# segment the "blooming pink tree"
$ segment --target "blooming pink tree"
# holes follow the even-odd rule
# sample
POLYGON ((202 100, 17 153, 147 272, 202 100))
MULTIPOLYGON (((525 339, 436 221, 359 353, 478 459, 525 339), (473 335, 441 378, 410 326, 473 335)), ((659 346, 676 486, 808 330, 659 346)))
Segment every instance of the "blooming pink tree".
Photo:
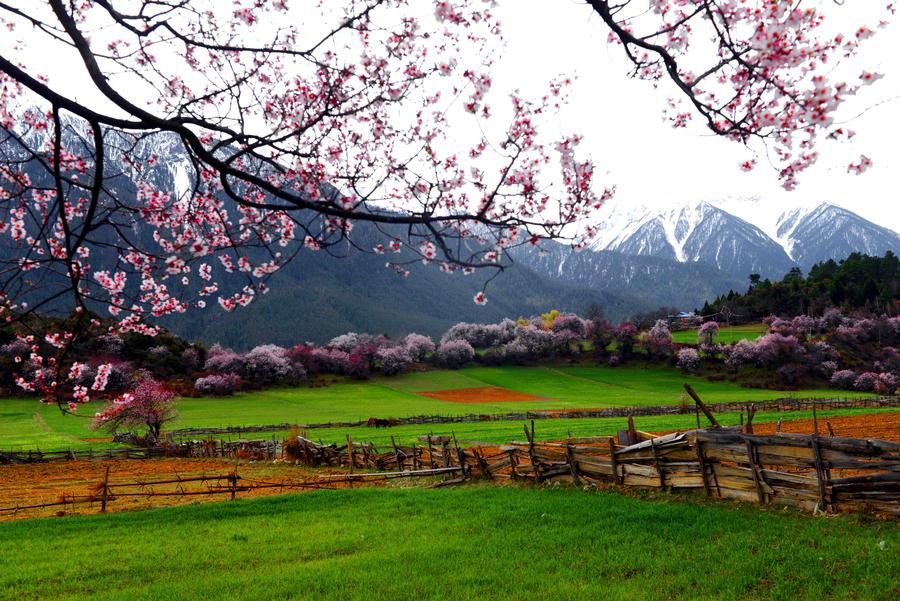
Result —
POLYGON ((123 428, 131 430, 143 427, 149 440, 156 441, 164 424, 178 416, 172 402, 176 394, 163 384, 148 377, 142 379, 133 390, 112 401, 103 411, 95 414, 94 426, 114 432, 123 428))
MULTIPOLYGON (((90 330, 89 309, 100 309, 120 319, 115 331, 155 334, 152 319, 216 304, 230 311, 265 293, 271 276, 299 252, 328 252, 338 246, 385 256, 386 266, 405 276, 412 261, 435 264, 445 271, 506 268, 511 247, 562 238, 581 248, 596 231, 587 221, 614 190, 595 181, 595 166, 578 152, 580 136, 545 133, 541 120, 563 102, 569 80, 552 81, 539 99, 510 95, 510 121, 495 125, 490 68, 503 32, 489 1, 433 0, 425 8, 397 0, 294 1, 282 0, 135 0, 131 2, 44 0, 0 5, 5 48, 0 58, 0 316, 18 330, 36 369, 19 384, 61 404, 72 389, 72 345, 90 330), (44 45, 61 48, 84 67, 85 77, 73 90, 16 58, 16 50, 44 45), (184 177, 178 186, 160 185, 159 171, 168 167, 159 148, 183 157, 184 177), (65 299, 75 318, 66 328, 33 326, 35 317, 60 308, 65 299), (357 222, 372 223, 384 240, 363 248, 351 234, 357 222), (462 143, 454 134, 467 130, 485 133, 462 143)), ((688 106, 674 108, 670 117, 677 127, 696 115, 715 133, 745 144, 754 138, 770 142, 786 188, 816 158, 816 137, 848 135, 831 124, 841 99, 880 76, 866 71, 853 83, 833 81, 826 67, 873 33, 864 27, 842 37, 817 36, 823 16, 794 2, 751 3, 705 0, 652 0, 649 13, 630 2, 588 1, 635 67, 632 75, 655 82, 668 78, 688 106)), ((76 389, 76 403, 103 388, 76 389)), ((864 157, 850 168, 861 173, 871 162, 864 157)), ((472 300, 485 304, 484 290, 472 300)))

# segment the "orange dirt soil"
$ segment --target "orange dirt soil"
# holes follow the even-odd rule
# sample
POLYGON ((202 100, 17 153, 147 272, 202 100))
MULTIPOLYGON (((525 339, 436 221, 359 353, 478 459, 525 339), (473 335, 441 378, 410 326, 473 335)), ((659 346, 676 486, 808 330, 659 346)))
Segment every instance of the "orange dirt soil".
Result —
MULTIPOLYGON (((827 423, 831 424, 835 436, 849 438, 872 438, 900 442, 900 412, 885 412, 843 416, 822 417, 818 419, 819 434, 823 436, 829 436, 827 423)), ((814 430, 813 419, 783 420, 780 431, 783 433, 804 434, 812 434, 814 430)), ((754 423, 753 428, 754 434, 770 435, 775 433, 776 421, 761 423, 754 423)), ((681 430, 668 430, 656 434, 664 434, 681 430)))
MULTIPOLYGON (((0 508, 46 503, 58 501, 62 494, 82 496, 95 494, 96 486, 103 481, 106 468, 110 468, 110 484, 129 483, 154 480, 169 480, 181 477, 231 474, 235 469, 242 479, 236 484, 249 484, 248 480, 271 482, 297 481, 311 478, 326 472, 287 463, 239 463, 217 459, 172 459, 146 460, 77 461, 0 466, 0 508)), ((205 495, 138 497, 122 497, 109 502, 108 511, 114 511, 227 500, 230 495, 226 493, 205 495)), ((100 512, 100 502, 90 504, 64 505, 13 512, 0 512, 0 521, 65 514, 88 514, 100 512)), ((277 488, 237 492, 237 498, 242 498, 277 494, 288 491, 277 488)), ((128 492, 148 491, 165 492, 174 491, 177 484, 155 486, 147 489, 129 488, 128 492)), ((207 484, 200 482, 183 483, 184 490, 207 490, 207 484)), ((228 483, 211 483, 220 486, 228 483)), ((326 470, 332 474, 338 470, 326 470)), ((288 489, 292 492, 304 489, 288 489)))
POLYGON ((418 392, 419 395, 434 399, 456 403, 471 404, 505 402, 522 402, 538 400, 546 400, 547 398, 498 387, 486 386, 457 389, 451 389, 428 392, 418 392))

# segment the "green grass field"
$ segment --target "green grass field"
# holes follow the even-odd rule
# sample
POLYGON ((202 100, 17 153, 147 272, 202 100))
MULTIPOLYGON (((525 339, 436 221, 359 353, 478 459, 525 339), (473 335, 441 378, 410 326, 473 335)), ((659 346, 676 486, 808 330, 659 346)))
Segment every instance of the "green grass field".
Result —
POLYGON ((900 594, 900 532, 894 522, 865 522, 850 515, 820 520, 788 511, 691 501, 654 494, 648 499, 559 488, 470 486, 452 489, 365 489, 317 492, 135 512, 0 523, 0 598, 25 600, 364 599, 812 599, 890 599, 900 594))
MULTIPOLYGON (((311 439, 322 442, 343 444, 348 434, 357 442, 370 442, 382 449, 390 449, 391 437, 399 444, 421 444, 417 437, 429 434, 436 436, 456 436, 460 444, 480 443, 501 444, 516 440, 525 441, 523 427, 527 422, 522 420, 445 424, 407 425, 384 428, 359 427, 353 428, 328 428, 307 430, 304 434, 311 439)), ((570 436, 596 436, 613 435, 627 427, 627 418, 546 419, 535 420, 535 439, 540 440, 560 440, 570 436)), ((671 430, 688 430, 696 427, 695 415, 640 416, 634 418, 638 430, 655 432, 671 430)), ((758 412, 754 419, 754 424, 771 423, 778 420, 811 419, 812 411, 792 411, 788 412, 758 412)), ((886 413, 900 411, 898 408, 884 409, 846 409, 817 411, 819 418, 824 420, 834 416, 886 413)), ((244 439, 272 439, 281 440, 289 436, 289 431, 236 434, 224 437, 231 440, 244 439)), ((717 420, 724 426, 740 424, 740 414, 736 412, 717 414, 717 420)), ((709 424, 701 414, 701 425, 705 427, 709 424)), ((819 427, 824 429, 824 421, 819 427)))
MULTIPOLYGON (((767 327, 765 324, 746 324, 734 326, 729 326, 720 324, 720 331, 716 341, 723 344, 731 344, 743 339, 753 340, 766 333, 767 327)), ((697 328, 672 332, 673 342, 687 344, 697 344, 698 340, 697 335, 697 328)))
MULTIPOLYGON (((430 371, 360 382, 349 381, 321 388, 270 389, 222 398, 181 399, 176 402, 180 417, 170 427, 212 427, 365 420, 369 417, 403 417, 423 414, 456 415, 472 413, 502 413, 535 409, 590 408, 621 406, 674 404, 685 400, 682 384, 689 381, 706 402, 771 399, 781 397, 833 397, 836 390, 809 390, 785 392, 743 388, 731 382, 712 382, 665 367, 639 367, 571 366, 567 367, 476 367, 455 371, 430 371), (541 400, 509 403, 460 404, 420 396, 417 392, 483 386, 497 386, 545 397, 541 400)), ((41 405, 34 400, 0 400, 0 449, 15 450, 39 448, 43 450, 74 449, 104 444, 81 440, 104 435, 90 429, 91 418, 103 403, 93 403, 80 407, 77 416, 63 415, 55 406, 41 405)), ((477 437, 477 432, 468 432, 467 436, 477 437)))

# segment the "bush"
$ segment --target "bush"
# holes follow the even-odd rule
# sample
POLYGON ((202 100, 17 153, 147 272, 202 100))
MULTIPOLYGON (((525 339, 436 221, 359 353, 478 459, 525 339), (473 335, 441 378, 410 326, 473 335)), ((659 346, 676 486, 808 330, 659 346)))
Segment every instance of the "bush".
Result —
POLYGON ((734 371, 745 365, 752 363, 755 359, 756 352, 754 343, 748 340, 741 340, 730 347, 726 347, 726 352, 727 356, 724 364, 730 369, 734 371))
POLYGON ((700 358, 698 353, 695 349, 689 348, 680 349, 677 355, 677 367, 686 373, 690 372, 694 372, 699 368, 700 358))
POLYGON ((436 347, 430 337, 414 333, 411 333, 404 338, 403 343, 411 359, 418 362, 423 361, 429 354, 433 353, 436 347))
POLYGON ((294 376, 305 377, 305 373, 296 375, 294 367, 287 355, 286 349, 272 344, 257 346, 243 356, 241 374, 244 379, 260 385, 265 385, 284 380, 294 376))
POLYGON ((857 377, 853 384, 854 388, 861 391, 870 392, 877 392, 881 387, 881 381, 877 373, 871 372, 864 372, 857 377))
POLYGON ((240 383, 240 379, 238 375, 230 373, 224 374, 213 374, 205 377, 199 378, 195 381, 194 388, 198 393, 209 396, 231 396, 238 388, 240 383))
POLYGON ((661 358, 665 357, 673 352, 674 346, 671 333, 667 323, 663 320, 657 320, 653 327, 648 331, 643 340, 644 347, 648 355, 655 358, 661 358))
POLYGON ((853 386, 857 378, 857 374, 852 370, 840 370, 833 373, 830 379, 830 383, 833 387, 843 389, 851 389, 853 386))
POLYGON ((206 371, 218 373, 238 373, 242 371, 243 365, 243 360, 241 356, 230 349, 224 348, 216 344, 209 349, 204 367, 206 371))
POLYGON ((390 376, 395 375, 407 370, 413 364, 413 360, 406 348, 407 347, 389 347, 380 349, 376 355, 380 366, 380 370, 383 375, 390 376))
POLYGON ((615 329, 614 336, 617 347, 616 351, 620 359, 627 358, 633 351, 638 331, 636 327, 630 323, 622 323, 615 329))
POLYGON ((474 359, 475 353, 471 344, 464 340, 450 340, 441 344, 435 352, 435 361, 438 365, 451 369, 458 369, 470 362, 474 359))

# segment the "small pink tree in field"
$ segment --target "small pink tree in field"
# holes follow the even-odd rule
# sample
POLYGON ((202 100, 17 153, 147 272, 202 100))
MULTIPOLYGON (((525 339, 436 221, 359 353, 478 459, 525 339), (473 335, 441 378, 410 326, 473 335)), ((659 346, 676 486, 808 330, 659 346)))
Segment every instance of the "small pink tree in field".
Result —
POLYGON ((175 393, 163 384, 149 377, 144 377, 133 390, 112 401, 103 411, 95 414, 94 427, 114 432, 124 429, 132 430, 144 427, 149 440, 156 441, 164 424, 178 416, 173 404, 175 393))
POLYGON ((698 369, 700 362, 700 358, 698 352, 692 348, 682 348, 677 354, 677 367, 686 373, 693 373, 698 369))
POLYGON ((670 355, 674 349, 672 335, 667 323, 663 320, 657 320, 653 327, 646 333, 643 340, 643 344, 647 352, 651 357, 660 358, 670 355))

